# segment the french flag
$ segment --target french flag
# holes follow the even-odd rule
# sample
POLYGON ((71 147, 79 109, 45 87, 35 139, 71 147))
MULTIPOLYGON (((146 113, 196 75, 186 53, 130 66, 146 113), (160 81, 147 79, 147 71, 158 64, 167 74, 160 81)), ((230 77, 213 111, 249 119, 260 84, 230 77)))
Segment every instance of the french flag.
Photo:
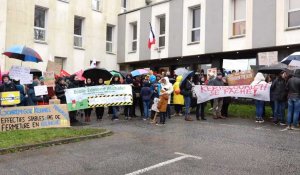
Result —
POLYGON ((150 32, 148 42, 148 48, 151 49, 152 44, 155 44, 156 40, 155 39, 155 35, 153 30, 152 27, 151 23, 149 23, 150 25, 150 32))

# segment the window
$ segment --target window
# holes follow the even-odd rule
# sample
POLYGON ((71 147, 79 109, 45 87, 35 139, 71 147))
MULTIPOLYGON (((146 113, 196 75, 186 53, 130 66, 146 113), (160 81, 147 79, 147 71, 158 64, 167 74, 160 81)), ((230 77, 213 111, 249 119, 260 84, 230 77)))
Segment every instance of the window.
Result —
POLYGON ((245 35, 246 33, 246 0, 233 0, 233 16, 232 33, 233 36, 245 35))
POLYGON ((298 0, 288 0, 289 4, 288 5, 288 27, 293 27, 300 26, 300 1, 298 0))
POLYGON ((192 16, 191 27, 191 42, 199 42, 200 40, 200 34, 201 12, 200 6, 198 6, 190 9, 191 11, 192 16))
POLYGON ((163 16, 158 17, 159 23, 159 46, 160 48, 165 46, 165 33, 166 33, 165 29, 166 23, 166 19, 165 15, 163 16))
POLYGON ((34 26, 34 39, 40 41, 45 41, 46 39, 46 9, 41 7, 35 7, 35 11, 34 26))
POLYGON ((121 6, 123 9, 127 9, 128 4, 128 0, 121 0, 121 6))
POLYGON ((75 17, 74 22, 74 46, 77 47, 81 47, 83 46, 82 42, 83 44, 83 39, 82 34, 83 26, 82 28, 83 24, 83 18, 79 17, 75 17))
POLYGON ((132 38, 131 46, 131 50, 134 51, 138 50, 137 49, 137 22, 133 23, 131 23, 132 38))
POLYGON ((96 11, 100 11, 100 2, 101 4, 100 0, 92 0, 92 9, 96 11))
POLYGON ((107 52, 111 52, 112 54, 113 50, 113 31, 114 27, 110 25, 107 25, 106 32, 106 50, 107 52))
POLYGON ((56 66, 54 73, 55 71, 55 74, 59 75, 60 74, 60 70, 63 70, 64 68, 64 66, 66 59, 65 57, 56 57, 54 58, 54 62, 55 68, 56 66))

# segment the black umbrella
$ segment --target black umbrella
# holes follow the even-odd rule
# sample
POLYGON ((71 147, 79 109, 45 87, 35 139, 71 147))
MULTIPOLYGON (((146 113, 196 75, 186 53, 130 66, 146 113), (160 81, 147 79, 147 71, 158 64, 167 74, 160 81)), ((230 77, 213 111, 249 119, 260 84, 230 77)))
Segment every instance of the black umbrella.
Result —
POLYGON ((90 69, 86 69, 83 73, 82 76, 86 78, 90 78, 93 82, 98 82, 98 81, 101 77, 104 81, 109 80, 111 79, 113 75, 107 70, 106 69, 96 68, 88 68, 90 69))
POLYGON ((33 76, 40 77, 42 76, 42 71, 41 71, 37 69, 30 69, 30 74, 33 74, 33 76))
POLYGON ((258 70, 258 72, 264 73, 267 74, 278 74, 283 71, 287 71, 287 65, 281 63, 277 63, 279 64, 276 64, 268 66, 263 67, 258 70))
POLYGON ((287 57, 280 62, 290 66, 300 67, 300 52, 296 52, 292 54, 287 57))

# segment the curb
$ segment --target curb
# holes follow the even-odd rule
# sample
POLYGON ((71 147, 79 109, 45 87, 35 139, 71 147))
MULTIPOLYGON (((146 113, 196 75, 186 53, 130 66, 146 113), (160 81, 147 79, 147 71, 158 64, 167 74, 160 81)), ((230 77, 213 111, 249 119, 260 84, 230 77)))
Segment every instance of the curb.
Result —
POLYGON ((91 139, 100 138, 108 136, 110 136, 114 133, 111 131, 104 131, 106 132, 91 135, 75 137, 63 139, 46 142, 35 144, 20 146, 13 147, 2 149, 0 149, 0 155, 17 152, 28 150, 35 148, 49 147, 49 146, 65 144, 77 142, 86 140, 91 139))

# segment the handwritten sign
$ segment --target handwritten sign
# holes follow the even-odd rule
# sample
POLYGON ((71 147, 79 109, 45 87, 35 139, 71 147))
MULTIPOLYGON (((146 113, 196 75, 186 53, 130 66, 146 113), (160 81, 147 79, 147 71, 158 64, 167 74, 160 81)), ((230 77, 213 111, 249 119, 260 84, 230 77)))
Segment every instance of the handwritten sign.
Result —
POLYGON ((20 80, 20 76, 26 74, 30 74, 30 68, 19 66, 12 66, 9 72, 9 74, 10 78, 16 80, 20 80))
POLYGON ((258 53, 258 59, 259 65, 270 65, 278 63, 278 51, 275 51, 271 52, 262 52, 258 53))
POLYGON ((34 87, 35 95, 37 96, 48 95, 48 90, 46 85, 42 85, 44 86, 36 86, 34 87))
POLYGON ((20 84, 23 85, 32 84, 33 80, 33 74, 24 74, 19 76, 20 80, 20 84))
POLYGON ((0 93, 1 99, 1 105, 4 106, 9 106, 16 105, 20 103, 20 92, 18 91, 12 91, 10 92, 4 92, 0 93))
POLYGON ((254 74, 253 70, 247 70, 249 71, 244 71, 228 75, 227 79, 229 86, 244 85, 250 85, 252 81, 253 83, 254 78, 254 74))
POLYGON ((51 128, 70 127, 70 121, 68 113, 67 106, 65 105, 46 105, 44 106, 37 106, 19 107, 3 108, 0 112, 0 125, 1 123, 0 131, 5 131, 18 130, 47 128, 51 128))
POLYGON ((250 98, 265 101, 270 101, 270 89, 271 85, 269 84, 258 84, 260 85, 249 86, 251 85, 233 86, 203 86, 199 85, 195 86, 195 91, 197 98, 197 102, 198 104, 213 99, 227 97, 235 97, 250 98))
POLYGON ((44 85, 47 85, 49 87, 54 87, 55 85, 55 76, 53 71, 51 72, 45 72, 43 73, 44 79, 44 85))
POLYGON ((61 70, 61 65, 58 64, 54 62, 50 61, 48 61, 47 66, 47 70, 46 68, 47 72, 51 72, 52 70, 55 74, 59 75, 61 70))

